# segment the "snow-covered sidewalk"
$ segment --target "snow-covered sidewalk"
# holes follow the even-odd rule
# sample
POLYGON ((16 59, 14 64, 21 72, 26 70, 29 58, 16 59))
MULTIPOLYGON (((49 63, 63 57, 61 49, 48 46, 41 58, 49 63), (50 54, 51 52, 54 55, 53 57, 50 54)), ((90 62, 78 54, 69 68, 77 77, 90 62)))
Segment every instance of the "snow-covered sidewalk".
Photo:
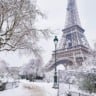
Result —
POLYGON ((17 88, 7 90, 3 91, 0 92, 0 96, 56 96, 57 94, 57 90, 52 88, 52 84, 46 83, 41 83, 43 82, 39 83, 26 81, 21 81, 20 86, 17 88))

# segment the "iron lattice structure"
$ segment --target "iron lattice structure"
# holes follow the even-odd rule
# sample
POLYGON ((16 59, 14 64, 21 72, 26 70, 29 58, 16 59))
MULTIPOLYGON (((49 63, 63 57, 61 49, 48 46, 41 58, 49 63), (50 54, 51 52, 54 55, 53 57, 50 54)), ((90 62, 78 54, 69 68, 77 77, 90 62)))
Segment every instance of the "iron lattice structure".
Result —
MULTIPOLYGON (((91 53, 89 43, 88 43, 86 38, 84 34, 84 30, 85 31, 81 26, 81 25, 78 12, 76 2, 75 0, 68 0, 67 13, 65 25, 65 28, 62 30, 63 34, 61 40, 61 41, 57 50, 56 51, 57 56, 56 57, 57 60, 56 65, 63 64, 65 67, 70 66, 71 66, 71 68, 77 67, 81 65, 82 65, 82 63, 91 53)), ((54 60, 55 52, 53 52, 52 57, 52 59, 50 61, 45 67, 46 70, 50 70, 55 67, 54 60)))
POLYGON ((68 0, 67 14, 66 18, 65 27, 66 28, 68 28, 74 25, 82 26, 81 25, 81 24, 78 12, 76 2, 75 0, 68 0))

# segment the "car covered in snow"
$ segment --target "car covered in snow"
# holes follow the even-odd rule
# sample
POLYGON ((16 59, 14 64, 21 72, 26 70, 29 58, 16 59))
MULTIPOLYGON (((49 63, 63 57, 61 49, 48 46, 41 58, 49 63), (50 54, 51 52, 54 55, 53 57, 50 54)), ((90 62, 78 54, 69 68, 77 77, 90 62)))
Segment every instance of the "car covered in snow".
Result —
POLYGON ((4 81, 0 80, 0 91, 2 91, 6 89, 6 86, 7 82, 2 82, 4 81))

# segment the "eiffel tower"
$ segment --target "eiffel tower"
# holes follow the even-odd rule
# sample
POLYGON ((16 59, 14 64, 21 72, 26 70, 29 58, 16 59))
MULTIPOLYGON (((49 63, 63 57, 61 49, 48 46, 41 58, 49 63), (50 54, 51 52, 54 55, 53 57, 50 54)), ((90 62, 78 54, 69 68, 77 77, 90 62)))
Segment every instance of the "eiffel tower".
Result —
MULTIPOLYGON (((90 54, 91 53, 89 43, 88 43, 86 38, 84 34, 85 30, 81 27, 81 24, 77 8, 76 0, 68 0, 67 13, 65 25, 64 29, 62 31, 63 33, 60 44, 59 45, 59 46, 56 51, 56 65, 62 64, 66 67, 71 66, 71 68, 78 66, 81 66, 83 61, 86 60, 86 59, 90 54)), ((52 70, 54 68, 55 64, 54 62, 55 60, 54 61, 55 55, 55 51, 53 51, 52 58, 50 61, 45 67, 46 70, 52 70)))

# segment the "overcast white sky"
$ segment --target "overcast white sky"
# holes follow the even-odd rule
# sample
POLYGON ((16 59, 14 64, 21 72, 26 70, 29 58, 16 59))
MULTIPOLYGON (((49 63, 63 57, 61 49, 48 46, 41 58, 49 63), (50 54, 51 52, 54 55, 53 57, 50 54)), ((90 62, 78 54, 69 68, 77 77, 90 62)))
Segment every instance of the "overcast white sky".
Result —
MULTIPOLYGON (((49 27, 56 29, 61 29, 61 31, 64 27, 66 14, 67 0, 38 0, 38 5, 47 15, 48 19, 46 21, 47 26, 51 26, 49 27)), ((88 40, 90 44, 94 41, 92 40, 96 40, 95 38, 96 22, 96 0, 77 0, 78 9, 79 13, 82 26, 85 30, 85 35, 86 35, 88 40)))
MULTIPOLYGON (((62 33, 61 31, 64 27, 66 14, 67 0, 37 0, 37 4, 40 9, 46 14, 47 18, 48 19, 44 20, 40 19, 38 25, 38 26, 43 27, 48 27, 54 30, 59 38, 60 40, 60 36, 62 33)), ((82 26, 85 30, 85 34, 88 40, 89 44, 93 47, 93 44, 96 40, 96 0, 77 0, 78 9, 79 13, 82 26)), ((17 54, 13 53, 0 53, 0 58, 5 60, 12 65, 21 65, 27 62, 31 58, 24 56, 19 56, 18 58, 17 54)), ((54 51, 54 45, 52 40, 53 38, 48 41, 49 42, 42 41, 41 44, 46 51, 46 53, 44 53, 44 60, 46 64, 51 57, 51 53, 53 49, 54 51)))

